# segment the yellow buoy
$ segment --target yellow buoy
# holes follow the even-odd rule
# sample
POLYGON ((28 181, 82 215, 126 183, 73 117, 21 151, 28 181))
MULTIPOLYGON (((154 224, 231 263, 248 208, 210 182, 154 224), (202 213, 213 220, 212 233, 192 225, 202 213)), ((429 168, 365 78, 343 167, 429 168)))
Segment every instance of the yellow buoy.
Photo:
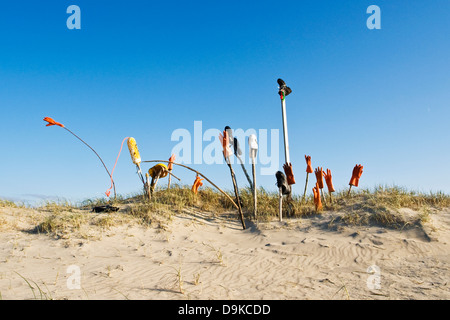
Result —
POLYGON ((141 162, 141 158, 138 150, 136 141, 134 138, 130 137, 131 138, 128 138, 127 144, 129 149, 132 161, 134 164, 139 166, 141 162))
POLYGON ((166 165, 161 163, 158 164, 149 169, 148 173, 152 178, 156 178, 159 174, 159 178, 163 178, 167 176, 168 174, 168 169, 166 165))

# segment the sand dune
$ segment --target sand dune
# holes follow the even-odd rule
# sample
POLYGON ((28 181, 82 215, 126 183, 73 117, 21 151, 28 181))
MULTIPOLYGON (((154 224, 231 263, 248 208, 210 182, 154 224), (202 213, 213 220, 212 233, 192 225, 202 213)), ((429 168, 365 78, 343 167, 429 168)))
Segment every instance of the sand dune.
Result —
MULTIPOLYGON (((313 217, 261 223, 247 222, 248 229, 243 231, 235 213, 217 215, 189 210, 173 215, 172 220, 157 228, 128 223, 107 229, 92 228, 90 236, 77 236, 55 239, 48 235, 29 232, 31 226, 23 216, 31 216, 38 213, 30 209, 0 208, 3 221, 16 220, 14 228, 0 228, 0 295, 4 299, 257 299, 449 299, 450 259, 450 209, 432 214, 428 222, 401 230, 374 226, 350 226, 337 222, 341 213, 327 212, 313 217), (74 271, 68 267, 75 265, 80 271, 80 289, 73 288, 74 271)), ((403 209, 402 215, 415 214, 411 210, 403 209)))

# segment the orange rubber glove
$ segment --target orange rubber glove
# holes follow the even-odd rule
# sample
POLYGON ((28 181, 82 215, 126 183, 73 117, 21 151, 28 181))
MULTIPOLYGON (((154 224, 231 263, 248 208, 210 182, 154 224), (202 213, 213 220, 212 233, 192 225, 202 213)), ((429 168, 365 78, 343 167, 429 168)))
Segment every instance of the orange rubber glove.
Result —
POLYGON ((316 185, 313 189, 312 188, 314 196, 314 200, 316 211, 318 211, 322 209, 323 208, 321 200, 320 192, 319 188, 319 184, 317 182, 316 185))
POLYGON ((323 169, 322 167, 319 167, 315 169, 315 173, 318 185, 320 189, 323 189, 324 187, 323 178, 324 174, 323 169))
POLYGON ((351 179, 349 183, 349 185, 351 185, 357 187, 358 187, 359 183, 359 180, 363 172, 363 167, 360 163, 359 165, 355 165, 354 169, 353 170, 351 179))
POLYGON ((64 128, 64 125, 58 122, 57 122, 51 118, 49 117, 45 117, 43 120, 47 122, 48 122, 47 127, 50 126, 56 125, 61 127, 64 128))
POLYGON ((201 178, 197 175, 195 180, 194 182, 191 190, 196 194, 198 193, 198 191, 199 187, 203 185, 202 181, 205 179, 199 179, 201 178))
POLYGON ((334 192, 335 192, 335 190, 333 186, 332 179, 331 170, 329 169, 327 169, 327 173, 324 172, 325 181, 327 185, 329 193, 334 192))
POLYGON ((168 161, 169 161, 168 167, 167 165, 169 171, 173 170, 173 161, 174 163, 176 156, 175 158, 175 154, 172 154, 168 161))
POLYGON ((312 167, 311 164, 311 156, 309 156, 305 155, 305 159, 307 164, 306 172, 308 173, 312 173, 314 172, 312 167))
POLYGON ((291 185, 295 184, 295 180, 293 172, 292 165, 291 163, 287 163, 283 165, 284 170, 286 177, 286 179, 289 185, 291 185))
POLYGON ((224 130, 223 132, 223 136, 222 134, 219 134, 219 138, 222 143, 224 157, 227 158, 233 154, 229 145, 229 135, 227 130, 224 130))

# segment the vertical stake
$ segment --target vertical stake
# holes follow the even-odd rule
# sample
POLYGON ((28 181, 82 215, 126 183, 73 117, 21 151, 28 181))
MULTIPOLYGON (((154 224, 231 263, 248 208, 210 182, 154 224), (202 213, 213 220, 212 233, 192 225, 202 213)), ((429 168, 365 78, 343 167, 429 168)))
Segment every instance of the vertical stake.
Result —
POLYGON ((256 177, 256 171, 254 157, 252 160, 252 166, 253 184, 253 193, 254 211, 254 217, 256 221, 257 219, 257 194, 256 177))
POLYGON ((151 197, 153 197, 153 193, 155 189, 157 183, 160 177, 161 172, 158 172, 154 178, 152 177, 151 183, 150 190, 151 197))
POLYGON ((321 194, 323 201, 323 203, 326 207, 326 200, 323 190, 324 189, 320 189, 321 194))
POLYGON ((304 192, 302 200, 302 205, 304 201, 306 196, 307 189, 309 176, 309 172, 307 172, 305 186, 304 192))
POLYGON ((279 221, 282 222, 282 203, 283 199, 282 188, 279 188, 279 221))
POLYGON ((257 219, 257 194, 256 173, 256 159, 258 148, 257 140, 256 135, 252 134, 248 137, 249 153, 249 155, 251 159, 252 163, 252 174, 253 178, 252 187, 253 195, 254 213, 254 217, 256 221, 257 219))
POLYGON ((232 179, 233 184, 236 198, 241 222, 244 230, 246 229, 246 227, 242 210, 240 198, 236 180, 235 175, 230 162, 229 159, 230 158, 226 158, 227 165, 229 166, 230 172, 232 179))
POLYGON ((170 189, 171 179, 171 174, 170 174, 172 170, 169 170, 168 183, 168 189, 170 189))
POLYGON ((146 181, 144 186, 146 195, 147 195, 149 201, 151 201, 150 183, 150 177, 148 173, 146 173, 146 181))
POLYGON ((353 185, 350 185, 349 190, 347 196, 348 197, 349 197, 351 192, 352 186, 353 185))

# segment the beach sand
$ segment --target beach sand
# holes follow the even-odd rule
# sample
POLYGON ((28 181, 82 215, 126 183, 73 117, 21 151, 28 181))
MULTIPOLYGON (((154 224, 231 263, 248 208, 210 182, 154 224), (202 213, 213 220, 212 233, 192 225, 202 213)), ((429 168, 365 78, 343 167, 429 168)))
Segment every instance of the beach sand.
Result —
MULTIPOLYGON (((30 208, 0 208, 0 292, 2 300, 17 299, 67 299, 71 300, 118 299, 222 299, 241 300, 352 299, 449 299, 450 259, 450 208, 432 213, 426 222, 401 229, 393 229, 375 225, 349 226, 339 222, 340 212, 327 212, 309 217, 257 223, 248 220, 244 231, 236 213, 216 214, 188 209, 173 214, 169 220, 150 227, 131 222, 109 227, 90 226, 85 231, 58 237, 33 232, 35 218, 46 213, 30 208)), ((418 214, 408 208, 398 212, 405 216, 418 214)), ((102 212, 98 217, 108 216, 102 212)))

